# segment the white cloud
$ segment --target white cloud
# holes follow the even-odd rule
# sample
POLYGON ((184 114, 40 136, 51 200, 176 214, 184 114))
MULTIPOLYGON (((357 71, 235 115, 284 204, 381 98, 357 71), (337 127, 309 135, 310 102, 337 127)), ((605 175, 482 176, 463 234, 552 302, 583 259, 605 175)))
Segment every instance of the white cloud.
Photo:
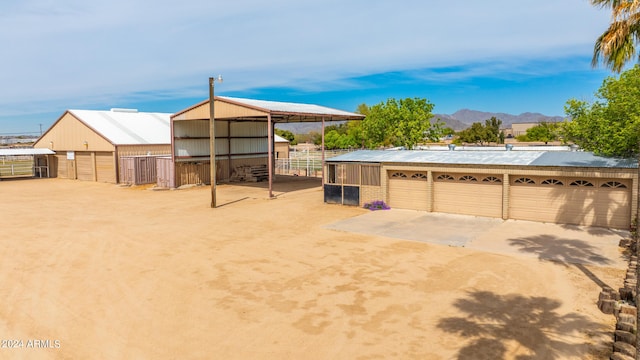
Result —
POLYGON ((268 86, 297 86, 312 87, 316 84, 339 86, 356 86, 345 78, 375 73, 435 67, 465 66, 471 64, 498 64, 456 73, 455 77, 501 74, 530 61, 590 55, 593 41, 609 22, 607 11, 592 8, 587 0, 489 0, 481 2, 472 0, 451 1, 321 0, 309 1, 277 0, 266 2, 254 0, 224 1, 220 0, 148 1, 115 0, 105 1, 67 0, 11 0, 0 4, 0 43, 5 44, 0 64, 0 117, 37 110, 84 99, 89 103, 121 98, 131 94, 163 93, 190 94, 205 83, 208 76, 223 73, 226 79, 225 88, 236 91, 268 86))

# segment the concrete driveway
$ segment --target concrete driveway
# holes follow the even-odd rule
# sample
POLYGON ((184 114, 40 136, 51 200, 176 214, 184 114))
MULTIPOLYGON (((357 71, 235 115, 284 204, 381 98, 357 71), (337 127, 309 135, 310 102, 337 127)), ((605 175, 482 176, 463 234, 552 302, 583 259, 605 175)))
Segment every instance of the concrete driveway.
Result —
POLYGON ((629 236, 629 231, 515 220, 506 220, 501 219, 397 209, 372 211, 359 216, 329 224, 324 227, 334 230, 424 242, 441 245, 470 248, 481 251, 503 254, 536 257, 540 259, 568 263, 624 268, 627 264, 627 260, 618 245, 621 238, 629 236))

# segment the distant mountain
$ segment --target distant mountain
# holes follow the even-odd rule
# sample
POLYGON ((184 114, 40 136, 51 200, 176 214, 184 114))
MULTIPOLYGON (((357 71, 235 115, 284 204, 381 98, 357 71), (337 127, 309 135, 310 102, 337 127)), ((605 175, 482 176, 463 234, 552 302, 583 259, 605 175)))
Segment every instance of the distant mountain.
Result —
POLYGON ((470 126, 470 124, 464 122, 457 119, 451 115, 443 114, 435 114, 431 121, 433 123, 437 122, 438 120, 443 123, 444 123, 444 127, 448 127, 453 129, 456 131, 462 130, 470 126))
POLYGON ((549 116, 539 113, 526 112, 519 115, 515 115, 503 113, 482 112, 480 111, 466 109, 462 109, 455 112, 451 117, 459 121, 468 125, 468 126, 475 122, 482 122, 495 116, 498 119, 502 121, 502 127, 508 127, 515 123, 526 123, 549 122, 559 122, 564 120, 564 118, 560 116, 549 116))
MULTIPOLYGON (((444 127, 450 127, 457 131, 465 129, 475 122, 479 122, 484 123, 485 120, 495 117, 502 121, 502 127, 509 127, 514 123, 560 122, 565 119, 560 116, 549 116, 539 113, 526 112, 518 115, 514 115, 505 113, 499 113, 485 112, 467 109, 461 109, 450 115, 446 114, 434 114, 432 122, 439 120, 444 123, 444 127)), ((321 123, 286 123, 284 124, 277 124, 276 127, 281 129, 288 130, 296 134, 305 134, 312 131, 321 132, 321 123)), ((339 123, 341 122, 327 122, 326 126, 339 123)))

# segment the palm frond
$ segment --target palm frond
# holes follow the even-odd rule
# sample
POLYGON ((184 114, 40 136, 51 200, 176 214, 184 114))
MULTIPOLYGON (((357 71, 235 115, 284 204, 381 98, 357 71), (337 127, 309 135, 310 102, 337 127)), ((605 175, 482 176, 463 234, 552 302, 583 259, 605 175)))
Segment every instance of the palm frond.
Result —
POLYGON ((593 5, 612 8, 612 21, 609 27, 595 42, 592 62, 592 66, 595 67, 601 62, 607 67, 618 73, 622 70, 625 64, 636 57, 636 45, 640 39, 640 0, 590 0, 593 5))

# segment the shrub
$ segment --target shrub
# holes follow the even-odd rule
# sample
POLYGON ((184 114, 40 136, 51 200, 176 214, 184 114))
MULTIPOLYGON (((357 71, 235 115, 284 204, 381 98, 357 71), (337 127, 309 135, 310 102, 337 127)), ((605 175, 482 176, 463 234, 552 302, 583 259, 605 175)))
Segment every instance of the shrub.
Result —
POLYGON ((372 211, 379 210, 389 210, 390 208, 384 201, 380 200, 377 200, 372 202, 364 204, 364 208, 372 211))

